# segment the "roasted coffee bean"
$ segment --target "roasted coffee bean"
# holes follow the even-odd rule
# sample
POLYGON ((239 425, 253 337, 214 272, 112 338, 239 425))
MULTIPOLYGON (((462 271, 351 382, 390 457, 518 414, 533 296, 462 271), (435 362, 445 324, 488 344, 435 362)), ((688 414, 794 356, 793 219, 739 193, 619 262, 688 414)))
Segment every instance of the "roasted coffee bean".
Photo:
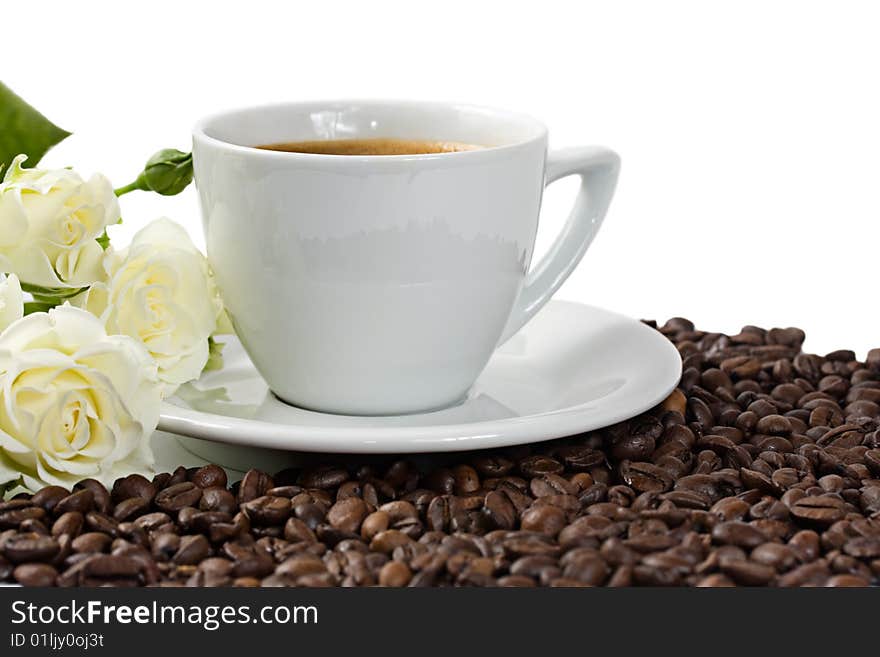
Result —
POLYGON ((283 525, 291 513, 291 500, 284 497, 262 496, 241 504, 241 508, 253 524, 258 525, 283 525))
POLYGON ((829 578, 824 585, 827 587, 866 587, 870 585, 870 580, 866 577, 861 577, 853 575, 836 575, 829 578))
POLYGON ((161 561, 165 561, 170 560, 172 556, 176 553, 180 546, 180 535, 168 532, 157 534, 152 540, 151 551, 154 558, 161 561))
POLYGON ((56 538, 65 534, 74 537, 79 535, 84 525, 85 520, 82 513, 74 511, 70 511, 61 515, 55 522, 52 527, 51 534, 56 538))
POLYGON ((4 539, 0 545, 0 553, 12 563, 17 564, 29 562, 49 562, 59 553, 60 547, 59 543, 55 538, 31 532, 27 533, 14 534, 4 539))
POLYGON ((648 434, 635 434, 633 435, 624 436, 613 444, 611 453, 614 458, 620 460, 632 460, 637 461, 649 458, 654 451, 655 447, 655 438, 648 434))
POLYGON ((501 455, 482 455, 475 458, 472 462, 473 467, 477 470, 477 472, 485 477, 501 477, 509 474, 515 465, 514 461, 501 455))
POLYGON ((370 541, 378 534, 389 528, 391 521, 389 514, 383 511, 376 511, 366 516, 361 525, 361 535, 365 540, 370 541))
POLYGON ((267 474, 257 470, 252 469, 245 474, 239 485, 238 492, 238 502, 243 503, 251 501, 266 494, 268 490, 274 487, 274 480, 267 474))
POLYGON ((122 501, 118 503, 113 511, 113 518, 120 522, 133 519, 145 513, 150 507, 150 501, 141 497, 134 497, 122 501))
POLYGON ((144 568, 139 560, 131 557, 116 555, 98 555, 89 558, 83 562, 79 575, 79 584, 87 586, 99 586, 105 584, 128 586, 141 584, 141 574, 144 568))
POLYGON ((339 501, 330 508, 327 514, 327 520, 333 527, 342 531, 352 533, 359 532, 362 523, 369 513, 366 503, 361 499, 356 497, 352 497, 339 501))
POLYGON ((59 585, 316 586, 508 586, 661 585, 864 586, 876 583, 880 570, 880 350, 871 352, 866 365, 845 349, 823 357, 799 353, 805 337, 799 329, 762 329, 748 325, 734 336, 697 331, 688 320, 675 319, 657 329, 676 345, 684 361, 681 385, 660 405, 634 419, 597 431, 532 446, 484 452, 465 458, 424 456, 416 462, 376 459, 357 467, 348 459, 270 474, 252 470, 230 488, 221 467, 179 468, 148 480, 136 474, 116 481, 110 492, 94 479, 78 483, 72 491, 53 486, 0 504, 0 580, 59 585))
POLYGON ((73 493, 62 499, 55 505, 54 510, 55 515, 59 516, 69 511, 73 511, 85 514, 93 508, 94 500, 94 493, 90 490, 84 489, 73 493))
POLYGON ((405 563, 398 561, 388 561, 382 568, 379 574, 379 585, 387 587, 398 587, 407 586, 412 578, 412 573, 409 567, 405 563))
POLYGON ((463 464, 453 468, 454 486, 454 493, 458 495, 466 495, 479 489, 480 485, 479 477, 476 470, 471 465, 463 464))
POLYGON ((179 511, 185 507, 190 507, 197 506, 202 496, 202 490, 194 484, 190 482, 183 482, 168 487, 159 492, 155 498, 155 503, 157 507, 163 511, 171 513, 179 511))
POLYGON ((68 490, 59 486, 47 486, 34 494, 30 501, 34 506, 38 506, 51 513, 59 502, 70 494, 68 490))
POLYGON ((506 494, 498 491, 493 491, 487 494, 484 503, 484 509, 490 520, 495 527, 501 529, 514 529, 517 518, 516 510, 506 494))
POLYGON ((0 529, 10 529, 20 527, 25 521, 32 520, 39 520, 46 517, 46 511, 40 507, 29 506, 5 511, 0 511, 0 529))
POLYGON ((331 466, 322 466, 303 473, 297 482, 306 488, 327 489, 331 489, 336 488, 343 483, 348 480, 349 476, 345 469, 331 466))
POLYGON ((790 507, 790 512, 797 520, 807 524, 821 526, 829 526, 845 517, 845 503, 838 498, 826 496, 808 496, 800 499, 790 507))
POLYGON ((110 508, 111 500, 110 493, 103 484, 93 479, 83 479, 73 487, 73 492, 84 490, 88 490, 92 492, 93 496, 93 508, 102 514, 106 514, 110 508))
POLYGON ((638 492, 663 492, 670 489, 673 483, 673 477, 668 471, 652 463, 623 461, 619 466, 620 475, 625 483, 638 492))
POLYGON ((284 539, 292 543, 298 543, 302 542, 311 544, 318 541, 313 531, 301 520, 292 516, 286 521, 284 529, 284 539))
POLYGON ((412 541, 407 535, 397 530, 391 529, 378 533, 372 540, 370 544, 370 549, 376 551, 388 554, 392 552, 396 548, 407 544, 412 541))
POLYGON ((721 565, 721 571, 735 581, 740 584, 748 586, 758 586, 768 584, 775 577, 776 572, 773 567, 752 561, 742 560, 729 561, 721 565))
POLYGON ((880 531, 875 536, 861 536, 850 539, 844 544, 843 549, 846 554, 859 558, 866 559, 873 559, 880 558, 880 531))
POLYGON ((190 478, 190 481, 200 488, 205 489, 215 487, 225 488, 227 485, 227 478, 226 473, 223 469, 216 465, 207 465, 195 471, 190 478))
POLYGON ((536 477, 545 474, 558 474, 564 470, 564 466, 558 461, 547 456, 535 455, 524 458, 519 464, 519 469, 522 474, 527 477, 536 477))
POLYGON ((749 504, 739 498, 733 497, 727 497, 720 500, 713 505, 710 510, 713 514, 717 515, 722 521, 741 520, 745 517, 749 510, 749 504))
POLYGON ((82 534, 72 540, 71 547, 75 552, 86 553, 96 553, 108 551, 112 540, 112 536, 96 531, 82 534))
POLYGON ((171 559, 176 565, 196 565, 205 560, 211 552, 210 542, 201 534, 195 535, 181 536, 178 548, 171 559))
POLYGON ((798 556, 794 549, 783 544, 768 542, 755 547, 751 552, 750 559, 755 562, 769 566, 780 572, 788 570, 794 567, 798 562, 798 556))
POLYGON ((754 548, 763 543, 767 540, 764 533, 748 524, 740 521, 729 521, 720 523, 713 528, 711 534, 714 542, 724 545, 733 545, 745 548, 754 548))
POLYGON ((566 520, 564 511, 560 508, 548 505, 543 505, 539 506, 534 506, 524 512, 521 518, 521 526, 523 530, 536 532, 550 536, 556 536, 565 526, 566 520))
POLYGON ((54 585, 58 574, 57 570, 49 564, 30 563, 17 566, 12 574, 15 581, 25 587, 46 587, 54 585))
POLYGON ((137 474, 133 474, 116 481, 112 489, 111 498, 117 504, 125 500, 132 498, 141 498, 151 503, 157 492, 157 487, 150 481, 141 475, 137 474))
POLYGON ((204 511, 220 512, 233 514, 238 510, 239 506, 234 496, 224 488, 218 487, 203 488, 198 508, 204 511))

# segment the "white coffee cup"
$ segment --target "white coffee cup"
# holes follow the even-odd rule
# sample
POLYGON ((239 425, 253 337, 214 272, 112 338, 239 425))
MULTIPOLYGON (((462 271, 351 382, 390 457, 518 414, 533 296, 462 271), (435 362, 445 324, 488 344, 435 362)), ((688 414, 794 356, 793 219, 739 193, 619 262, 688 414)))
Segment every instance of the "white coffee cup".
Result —
POLYGON ((193 136, 195 177, 200 196, 209 259, 239 338, 272 391, 287 403, 324 412, 365 415, 403 414, 443 408, 463 399, 496 348, 537 313, 578 264, 599 228, 611 200, 619 172, 619 156, 598 146, 574 148, 547 155, 547 129, 540 121, 519 114, 469 105, 416 102, 335 101, 291 103, 254 107, 214 115, 197 123, 193 136), (310 154, 261 150, 253 146, 284 142, 378 137, 461 142, 486 148, 448 153, 360 156, 310 154), (581 176, 581 188, 565 227, 545 257, 530 269, 544 186, 567 175, 581 176))

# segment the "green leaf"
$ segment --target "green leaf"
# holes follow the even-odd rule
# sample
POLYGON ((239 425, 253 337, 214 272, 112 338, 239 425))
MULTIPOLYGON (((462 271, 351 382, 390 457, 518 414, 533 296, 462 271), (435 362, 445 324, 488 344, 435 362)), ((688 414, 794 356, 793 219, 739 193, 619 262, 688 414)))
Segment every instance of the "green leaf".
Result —
POLYGON ((0 82, 0 170, 5 169, 12 161, 15 156, 22 153, 28 155, 28 165, 34 167, 50 148, 65 139, 70 133, 58 127, 0 82))
POLYGON ((107 233, 106 228, 101 235, 95 240, 98 242, 102 249, 106 251, 110 244, 110 239, 107 233))
POLYGON ((23 314, 26 316, 35 313, 47 312, 58 305, 50 302, 34 301, 28 301, 23 304, 24 310, 23 314))
POLYGON ((32 294, 34 302, 51 307, 57 306, 89 289, 88 286, 77 288, 48 288, 22 282, 21 285, 22 291, 32 294))

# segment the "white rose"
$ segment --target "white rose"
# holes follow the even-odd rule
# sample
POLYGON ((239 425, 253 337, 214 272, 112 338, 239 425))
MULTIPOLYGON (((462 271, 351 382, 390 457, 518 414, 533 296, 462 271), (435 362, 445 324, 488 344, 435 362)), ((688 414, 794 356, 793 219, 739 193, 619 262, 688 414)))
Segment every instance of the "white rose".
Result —
POLYGON ((126 335, 141 341, 158 365, 159 378, 166 384, 165 395, 171 394, 180 385, 199 377, 209 358, 209 338, 215 331, 222 308, 206 259, 193 244, 185 229, 164 217, 153 222, 136 234, 129 247, 118 252, 108 252, 105 259, 108 281, 94 285, 76 303, 101 318, 109 333, 126 335))
POLYGON ((0 332, 19 319, 23 316, 23 295, 19 280, 16 275, 11 275, 7 278, 0 274, 0 332))
POLYGON ((120 208, 111 184, 103 175, 95 174, 86 182, 74 171, 63 169, 56 170, 24 169, 20 166, 26 157, 20 154, 13 162, 0 185, 0 270, 15 272, 24 283, 49 288, 74 288, 86 286, 102 278, 103 249, 96 239, 101 236, 107 226, 119 222, 120 208))
POLYGON ((161 393, 154 362, 141 344, 125 336, 108 336, 98 319, 85 311, 67 305, 42 313, 32 314, 16 322, 0 334, 0 484, 22 478, 23 484, 32 490, 48 484, 70 487, 81 478, 91 477, 108 484, 118 477, 134 472, 147 472, 152 462, 149 438, 158 421, 161 393))

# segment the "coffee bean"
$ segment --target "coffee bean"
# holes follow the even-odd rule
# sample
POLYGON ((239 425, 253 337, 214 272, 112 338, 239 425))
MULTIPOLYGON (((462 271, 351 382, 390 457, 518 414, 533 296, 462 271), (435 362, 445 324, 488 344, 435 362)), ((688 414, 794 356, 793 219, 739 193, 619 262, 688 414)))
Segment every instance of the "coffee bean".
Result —
POLYGON ((118 521, 122 521, 131 520, 145 513, 150 507, 150 501, 144 498, 138 497, 134 497, 122 501, 117 504, 113 512, 113 518, 118 521))
POLYGON ((313 531, 301 520, 292 516, 286 522, 283 535, 285 539, 291 543, 306 543, 311 544, 318 541, 313 531))
POLYGON ((638 492, 661 492, 671 489, 673 482, 673 477, 668 471, 652 463, 623 461, 619 466, 620 475, 624 482, 638 492))
POLYGON ((155 498, 155 503, 158 508, 169 513, 179 511, 185 507, 190 507, 197 506, 202 496, 202 490, 194 484, 190 482, 184 482, 167 487, 159 492, 155 498))
POLYGON ((752 561, 740 560, 735 561, 729 561, 721 566, 722 572, 730 577, 738 583, 748 586, 758 586, 767 584, 775 577, 776 572, 773 567, 752 561))
POLYGON ((479 476, 474 468, 467 464, 463 464, 453 468, 454 486, 454 492, 458 495, 466 495, 479 489, 480 485, 479 476))
POLYGON ((486 512, 490 520, 494 526, 500 529, 514 529, 517 518, 516 510, 506 494, 496 491, 489 492, 485 498, 484 507, 486 512))
POLYGON ((331 507, 327 514, 327 519, 331 526, 342 531, 352 533, 359 532, 362 523, 369 513, 366 503, 360 498, 353 497, 339 501, 331 507))
POLYGON ((53 559, 58 553, 60 549, 59 543, 55 538, 31 532, 27 533, 14 534, 3 540, 0 550, 5 558, 15 564, 30 562, 47 562, 53 559))
POLYGON ((755 547, 750 556, 751 561, 769 566, 780 572, 788 570, 794 567, 798 562, 797 554, 791 547, 777 543, 768 542, 755 547))
POLYGON ((611 453, 614 458, 620 460, 631 460, 638 461, 650 457, 655 448, 655 438, 648 434, 636 434, 632 435, 624 436, 613 444, 611 453))
POLYGON ((739 521, 729 521, 720 523, 713 528, 711 534, 714 542, 724 545, 733 545, 745 548, 754 548, 766 542, 766 536, 759 530, 746 523, 739 521))
POLYGON ((262 496, 243 503, 241 507, 243 511, 253 524, 260 525, 283 525, 291 513, 291 508, 292 504, 290 499, 284 497, 262 496))
POLYGON ((407 544, 412 540, 405 534, 395 529, 391 529, 380 532, 374 537, 370 544, 370 549, 376 551, 386 553, 390 553, 396 548, 407 544))
POLYGON ((211 551, 210 545, 207 539, 202 535, 188 535, 180 538, 179 547, 171 559, 176 565, 194 565, 198 564, 208 557, 211 551))
POLYGON ((94 500, 94 493, 90 490, 84 489, 73 493, 62 499, 55 505, 54 510, 55 515, 59 516, 67 512, 74 511, 84 514, 93 508, 94 500))
POLYGON ((225 488, 227 485, 227 478, 226 473, 223 469, 216 465, 207 465, 197 469, 190 478, 190 481, 200 488, 205 489, 215 487, 225 488))
POLYGON ((566 522, 565 513, 559 508, 547 505, 534 506, 524 512, 521 518, 521 526, 523 530, 536 532, 551 536, 556 536, 565 526, 566 522))
POLYGON ((107 583, 117 585, 130 585, 139 583, 141 573, 144 569, 139 560, 131 557, 116 555, 96 555, 83 562, 79 575, 79 584, 87 586, 99 586, 107 583))
POLYGON ((349 476, 347 470, 341 468, 330 466, 324 466, 304 472, 297 483, 307 488, 328 489, 336 488, 343 483, 348 480, 349 476))
POLYGON ((844 544, 843 549, 847 554, 858 558, 867 559, 880 558, 880 531, 877 535, 856 537, 849 540, 844 544))
POLYGON ((112 538, 110 535, 99 532, 88 532, 73 539, 71 545, 72 549, 76 552, 85 553, 96 553, 108 551, 112 538))
POLYGON ((85 520, 82 513, 74 511, 70 511, 63 514, 57 519, 52 527, 51 535, 57 538, 65 534, 74 537, 79 535, 84 525, 85 520))
POLYGON ((47 486, 34 494, 31 499, 31 503, 42 508, 46 511, 51 513, 59 502, 70 494, 68 490, 59 486, 47 486))
POLYGON ((865 586, 880 578, 880 356, 861 364, 847 349, 822 357, 799 353, 805 337, 797 328, 763 330, 749 325, 733 336, 698 331, 687 320, 675 319, 658 329, 676 345, 684 361, 681 384, 661 405, 633 419, 599 431, 520 448, 483 452, 464 459, 426 456, 417 462, 375 459, 357 466, 347 459, 270 474, 252 470, 230 490, 221 467, 179 468, 148 480, 136 474, 116 481, 110 492, 94 479, 78 483, 71 492, 54 486, 0 504, 0 579, 69 585, 306 586, 585 586, 676 585, 865 586))
POLYGON ((133 474, 116 481, 112 488, 111 499, 117 504, 125 500, 133 498, 139 498, 151 503, 157 492, 157 487, 151 482, 141 475, 137 474, 133 474))
POLYGON ((266 494, 268 490, 274 487, 274 480, 267 474, 257 470, 252 469, 246 473, 240 483, 238 491, 238 502, 243 503, 251 501, 266 494))
POLYGON ((720 500, 713 505, 710 510, 713 514, 717 515, 722 521, 741 520, 745 517, 749 510, 749 504, 735 497, 727 497, 720 500))
POLYGON ((828 579, 825 584, 826 587, 867 587, 871 584, 868 578, 851 575, 835 575, 828 579))
POLYGON ((514 461, 501 455, 493 455, 481 455, 472 460, 472 464, 478 473, 486 477, 501 477, 507 475, 513 468, 515 464, 514 461))
POLYGON ((828 526, 841 519, 845 516, 844 503, 841 499, 825 496, 810 496, 799 499, 790 509, 792 515, 798 520, 808 524, 820 526, 828 526))
POLYGON ((17 528, 23 523, 27 521, 37 521, 46 517, 46 512, 43 508, 37 507, 27 507, 0 512, 0 529, 6 529, 17 528))
POLYGON ((44 587, 53 586, 58 575, 57 570, 50 565, 46 564, 31 563, 17 566, 13 573, 13 578, 21 585, 27 587, 44 587))
POLYGON ((239 507, 239 505, 232 493, 221 487, 211 487, 202 489, 201 499, 199 501, 199 509, 206 511, 221 512, 230 514, 234 514, 239 507))
POLYGON ((777 583, 779 587, 810 586, 824 586, 831 574, 826 564, 820 561, 801 565, 778 578, 777 583))
POLYGON ((110 508, 111 499, 110 493, 102 483, 94 479, 83 479, 76 484, 73 488, 73 492, 84 490, 88 490, 92 492, 93 498, 93 507, 102 514, 106 514, 110 508))
MULTIPOLYGON (((760 418, 757 423, 756 429, 758 433, 767 434, 787 435, 791 433, 792 429, 791 421, 786 417, 776 414, 771 414, 760 418)), ((799 396, 802 392, 798 387, 799 396)))
POLYGON ((549 457, 540 455, 535 455, 524 458, 519 464, 519 468, 523 475, 527 477, 536 477, 545 474, 558 474, 564 470, 564 466, 558 461, 549 457))
POLYGON ((370 541, 378 534, 389 528, 391 521, 389 514, 380 510, 367 515, 364 519, 361 525, 361 534, 365 540, 370 541))
POLYGON ((410 581, 412 577, 412 573, 409 567, 401 561, 390 561, 382 567, 379 576, 379 585, 387 587, 399 587, 406 586, 410 581))

